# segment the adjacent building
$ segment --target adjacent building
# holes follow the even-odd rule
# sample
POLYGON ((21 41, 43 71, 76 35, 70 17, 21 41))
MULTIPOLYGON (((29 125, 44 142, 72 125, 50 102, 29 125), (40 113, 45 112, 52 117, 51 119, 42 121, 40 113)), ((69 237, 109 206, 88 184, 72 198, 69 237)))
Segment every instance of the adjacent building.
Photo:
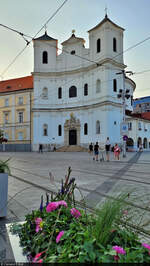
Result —
POLYGON ((17 151, 31 151, 32 135, 32 110, 31 112, 32 104, 33 84, 33 80, 32 76, 24 77, 13 79, 2 81, 0 83, 0 129, 3 130, 4 136, 8 141, 6 145, 0 145, 0 150, 17 151))

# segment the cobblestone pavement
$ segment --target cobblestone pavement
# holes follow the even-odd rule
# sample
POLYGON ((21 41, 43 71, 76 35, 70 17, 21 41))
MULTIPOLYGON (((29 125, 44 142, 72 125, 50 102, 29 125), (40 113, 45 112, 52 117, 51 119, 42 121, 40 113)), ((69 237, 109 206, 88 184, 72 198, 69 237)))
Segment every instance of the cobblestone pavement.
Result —
MULTIPOLYGON (((0 262, 12 262, 14 259, 7 234, 5 224, 17 221, 22 221, 25 219, 25 215, 32 210, 39 207, 41 195, 45 195, 45 190, 50 191, 57 191, 60 186, 61 179, 65 177, 68 167, 71 166, 72 170, 71 177, 76 177, 76 182, 82 192, 88 206, 95 207, 99 206, 101 202, 109 195, 116 195, 121 191, 125 189, 129 191, 133 188, 134 203, 142 208, 143 220, 146 229, 150 230, 149 223, 149 212, 145 214, 145 210, 150 204, 150 192, 149 194, 150 186, 150 152, 134 153, 128 153, 126 158, 121 157, 119 161, 114 160, 113 154, 111 153, 110 162, 93 161, 92 156, 87 153, 79 152, 74 153, 70 152, 51 152, 42 154, 36 153, 0 153, 0 159, 6 159, 11 157, 10 164, 12 176, 9 177, 7 217, 0 219, 0 262), (50 182, 49 172, 53 173, 55 183, 50 182)), ((76 191, 76 198, 79 202, 81 198, 80 193, 76 191)), ((138 206, 135 210, 135 218, 139 211, 138 206)))

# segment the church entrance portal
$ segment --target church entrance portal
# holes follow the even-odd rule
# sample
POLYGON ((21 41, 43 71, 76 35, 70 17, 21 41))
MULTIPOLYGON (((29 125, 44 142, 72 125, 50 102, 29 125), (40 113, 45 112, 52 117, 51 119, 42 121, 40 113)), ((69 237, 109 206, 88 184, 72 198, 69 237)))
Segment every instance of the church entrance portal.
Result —
POLYGON ((69 130, 69 145, 76 145, 77 143, 77 134, 76 130, 69 130))

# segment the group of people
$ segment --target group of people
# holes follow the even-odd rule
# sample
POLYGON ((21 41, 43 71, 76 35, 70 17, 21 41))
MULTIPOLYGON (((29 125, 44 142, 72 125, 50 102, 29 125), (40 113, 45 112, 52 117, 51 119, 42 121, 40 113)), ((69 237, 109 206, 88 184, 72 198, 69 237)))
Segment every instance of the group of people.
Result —
MULTIPOLYGON (((94 144, 90 143, 89 148, 89 152, 92 156, 93 154, 93 160, 94 160, 98 161, 99 153, 101 152, 102 157, 101 160, 104 160, 103 153, 105 150, 106 154, 106 161, 109 161, 110 159, 110 154, 111 146, 110 141, 108 136, 105 143, 105 147, 104 149, 99 146, 98 142, 97 142, 93 145, 94 144)), ((121 150, 117 143, 116 143, 114 147, 113 146, 114 158, 118 160, 120 159, 120 154, 121 150)))

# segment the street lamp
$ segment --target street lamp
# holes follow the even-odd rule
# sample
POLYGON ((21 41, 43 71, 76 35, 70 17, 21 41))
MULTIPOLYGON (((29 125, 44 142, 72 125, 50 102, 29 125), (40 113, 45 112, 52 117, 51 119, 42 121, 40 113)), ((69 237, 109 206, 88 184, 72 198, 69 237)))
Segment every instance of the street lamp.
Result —
MULTIPOLYGON (((125 74, 128 73, 133 74, 133 72, 131 71, 126 71, 126 73, 123 69, 121 72, 116 73, 116 75, 118 75, 122 74, 123 76, 123 89, 121 89, 119 90, 119 94, 117 96, 118 98, 122 98, 122 102, 123 116, 122 123, 124 127, 127 127, 125 123, 126 121, 126 117, 125 113, 126 107, 126 99, 129 99, 131 95, 129 94, 130 90, 129 89, 125 89, 125 76, 126 78, 125 74)), ((126 139, 125 141, 123 137, 124 133, 122 129, 122 133, 121 131, 122 135, 123 145, 123 157, 126 157, 126 139)))

